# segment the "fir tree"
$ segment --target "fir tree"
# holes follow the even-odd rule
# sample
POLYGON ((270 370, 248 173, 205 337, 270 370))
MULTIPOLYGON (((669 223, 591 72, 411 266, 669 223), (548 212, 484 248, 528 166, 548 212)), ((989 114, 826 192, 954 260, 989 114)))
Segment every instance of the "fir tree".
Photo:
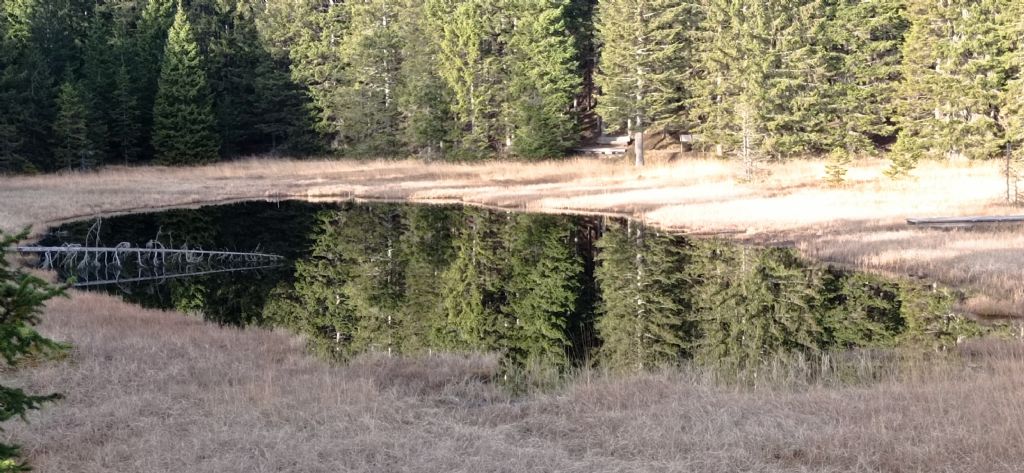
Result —
POLYGON ((511 116, 508 120, 513 130, 512 153, 530 159, 559 156, 573 146, 578 139, 575 116, 571 113, 573 100, 580 88, 573 38, 568 35, 565 24, 566 4, 544 0, 519 0, 513 3, 517 16, 509 41, 510 80, 509 84, 511 116))
POLYGON ((128 44, 134 53, 130 59, 126 58, 122 61, 127 63, 135 76, 135 95, 138 101, 138 108, 140 115, 140 142, 142 146, 142 155, 147 158, 152 156, 152 145, 154 121, 153 112, 168 34, 175 17, 175 0, 147 0, 136 28, 128 44))
POLYGON ((447 315, 444 310, 442 289, 438 283, 439 278, 444 274, 454 258, 454 241, 457 224, 461 219, 462 209, 428 206, 409 206, 403 213, 403 227, 407 229, 401 237, 400 245, 405 269, 405 295, 402 309, 404 349, 407 353, 442 347, 433 335, 443 333, 447 320, 447 315))
POLYGON ((89 130, 89 114, 80 85, 72 80, 67 80, 61 85, 58 100, 58 115, 54 123, 53 134, 55 141, 54 157, 59 167, 66 169, 78 169, 83 170, 93 168, 100 164, 97 148, 91 140, 89 130))
POLYGON ((205 74, 197 46, 187 17, 183 9, 179 8, 169 34, 160 75, 159 86, 153 112, 154 120, 153 145, 156 157, 162 164, 200 164, 218 160, 219 139, 216 134, 216 123, 205 74))
POLYGON ((399 27, 399 4, 393 0, 368 0, 348 3, 350 23, 346 36, 338 47, 346 63, 344 82, 339 89, 339 102, 335 104, 337 117, 343 125, 341 132, 344 145, 350 154, 361 155, 391 156, 401 148, 398 142, 399 116, 397 93, 402 60, 399 27))
POLYGON ((699 14, 692 4, 677 0, 604 0, 598 4, 596 32, 601 51, 595 82, 602 92, 596 110, 609 128, 615 130, 624 128, 634 134, 636 147, 636 165, 644 165, 643 132, 651 126, 663 126, 682 117, 685 109, 684 102, 692 94, 690 79, 694 73, 692 32, 699 14))
MULTIPOLYGON (((49 284, 43 280, 15 269, 7 260, 6 252, 0 254, 0 364, 6 369, 15 366, 27 357, 51 354, 67 348, 41 335, 32 327, 39 323, 39 317, 47 300, 62 295, 62 290, 49 284)), ((30 411, 39 409, 42 405, 60 398, 59 394, 43 395, 30 394, 19 388, 0 385, 0 422, 16 418, 24 419, 30 411)), ((0 442, 0 471, 6 473, 30 470, 26 464, 18 461, 20 454, 18 446, 0 442)), ((9 248, 27 236, 27 232, 11 236, 0 231, 0 247, 9 248)))
POLYGON ((510 141, 509 128, 502 112, 507 98, 503 82, 506 75, 501 54, 506 46, 507 35, 505 29, 511 25, 506 19, 508 12, 501 3, 485 0, 430 0, 428 8, 432 27, 439 36, 437 68, 439 74, 452 91, 452 110, 461 128, 460 146, 462 152, 470 156, 503 150, 510 141))
POLYGON ((743 164, 748 178, 754 178, 757 162, 803 152, 819 151, 835 141, 827 127, 828 115, 826 106, 828 72, 824 46, 815 39, 822 33, 826 13, 821 3, 815 0, 775 0, 764 2, 746 1, 708 0, 707 16, 701 29, 700 52, 701 86, 694 110, 703 142, 716 148, 717 153, 735 155, 743 164))
POLYGON ((455 127, 455 119, 451 111, 452 92, 438 73, 437 66, 439 51, 437 36, 428 22, 427 3, 417 0, 404 0, 400 29, 402 62, 397 93, 398 106, 401 116, 400 135, 407 150, 413 154, 428 158, 438 157, 444 154, 446 145, 450 147, 455 127))
POLYGON ((895 125, 898 90, 901 80, 902 47, 909 24, 906 18, 904 0, 867 1, 863 0, 843 0, 834 5, 834 13, 829 20, 823 41, 828 42, 832 89, 828 97, 830 114, 835 117, 830 126, 843 132, 836 134, 833 146, 845 148, 848 152, 869 151, 875 148, 874 142, 894 138, 896 133, 895 125))
POLYGON ((506 276, 503 266, 506 256, 506 240, 504 236, 505 217, 481 210, 467 210, 464 215, 465 221, 454 243, 455 255, 450 266, 441 277, 442 302, 445 318, 445 324, 440 326, 434 336, 436 346, 449 350, 474 351, 495 351, 508 350, 505 335, 513 323, 501 312, 505 303, 503 286, 506 276))
POLYGON ((806 270, 791 250, 753 250, 746 248, 729 248, 713 244, 710 250, 697 253, 698 303, 695 309, 700 319, 701 338, 696 351, 699 360, 732 373, 753 373, 773 357, 793 353, 816 354, 826 345, 826 336, 820 314, 814 310, 821 285, 820 277, 814 272, 806 270))
POLYGON ((921 157, 955 159, 992 157, 1001 150, 1002 139, 998 124, 999 92, 1005 84, 1007 72, 1003 58, 1006 45, 1002 38, 998 14, 1010 6, 1005 0, 959 0, 943 3, 920 0, 909 0, 908 14, 911 24, 904 49, 903 68, 904 81, 900 91, 899 142, 895 150, 895 164, 892 175, 904 173, 921 157))
POLYGON ((310 106, 313 112, 313 122, 315 130, 325 137, 331 148, 338 149, 344 146, 343 134, 346 124, 342 122, 343 111, 337 105, 343 102, 344 89, 346 62, 341 55, 340 45, 346 35, 350 23, 348 5, 332 0, 325 5, 314 2, 301 4, 302 9, 293 13, 301 18, 297 20, 295 37, 286 36, 291 44, 289 51, 292 69, 292 79, 305 86, 311 101, 310 106))
POLYGON ((1008 45, 1010 53, 1006 55, 1006 66, 1010 80, 1002 96, 1000 116, 1005 134, 1007 153, 1007 200, 1018 204, 1024 201, 1024 196, 1021 182, 1024 178, 1024 6, 1014 2, 1013 7, 1006 10, 1001 20, 1006 27, 1007 36, 1011 39, 1008 45))

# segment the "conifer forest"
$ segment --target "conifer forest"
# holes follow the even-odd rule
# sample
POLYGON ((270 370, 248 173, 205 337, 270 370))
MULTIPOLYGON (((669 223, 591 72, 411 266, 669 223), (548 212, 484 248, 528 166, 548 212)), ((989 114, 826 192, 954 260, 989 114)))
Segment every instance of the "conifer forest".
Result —
POLYGON ((1024 141, 1024 4, 1017 0, 697 0, 280 0, 0 0, 0 172, 42 172, 130 163, 193 164, 254 155, 333 155, 345 157, 417 157, 451 160, 503 157, 528 160, 561 156, 602 134, 664 133, 690 136, 696 149, 743 162, 749 171, 760 161, 812 156, 888 155, 894 176, 907 172, 921 159, 984 159, 1017 153, 1024 141))

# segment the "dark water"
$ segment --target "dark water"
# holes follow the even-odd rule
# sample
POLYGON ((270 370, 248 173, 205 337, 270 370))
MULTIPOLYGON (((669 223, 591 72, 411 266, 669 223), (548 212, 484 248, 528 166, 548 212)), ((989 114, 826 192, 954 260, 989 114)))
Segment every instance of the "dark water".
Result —
POLYGON ((960 317, 950 316, 951 295, 911 284, 811 265, 787 249, 752 249, 717 241, 684 239, 627 220, 509 213, 469 208, 380 204, 319 205, 297 202, 240 204, 84 221, 55 228, 40 244, 139 247, 256 253, 282 256, 280 261, 241 258, 184 256, 166 261, 95 258, 87 265, 59 265, 63 274, 94 290, 110 291, 142 306, 177 309, 224 324, 283 326, 306 335, 314 352, 340 360, 369 350, 403 355, 435 350, 500 352, 509 365, 561 369, 586 362, 626 370, 646 369, 690 359, 744 369, 780 355, 915 343, 938 347, 979 329, 960 317))

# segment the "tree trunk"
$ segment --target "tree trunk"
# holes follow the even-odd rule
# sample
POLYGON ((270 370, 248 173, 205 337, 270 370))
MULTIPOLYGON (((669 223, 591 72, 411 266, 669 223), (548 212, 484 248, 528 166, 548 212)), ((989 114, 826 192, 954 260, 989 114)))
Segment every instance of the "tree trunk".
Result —
POLYGON ((637 131, 634 136, 635 158, 635 165, 638 167, 642 167, 645 165, 644 152, 644 131, 637 131))

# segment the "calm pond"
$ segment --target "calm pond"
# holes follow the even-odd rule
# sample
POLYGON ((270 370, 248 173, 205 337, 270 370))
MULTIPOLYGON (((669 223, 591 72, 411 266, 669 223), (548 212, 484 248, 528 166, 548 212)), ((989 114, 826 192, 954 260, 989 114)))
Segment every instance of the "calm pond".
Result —
POLYGON ((841 349, 920 343, 937 348, 978 330, 976 325, 951 313, 952 295, 923 286, 809 264, 791 250, 750 248, 719 241, 686 239, 622 219, 513 213, 461 207, 384 204, 317 204, 290 201, 237 204, 81 221, 49 230, 40 246, 110 248, 107 252, 79 253, 74 259, 54 253, 39 259, 85 289, 113 292, 141 306, 179 310, 223 324, 283 326, 306 336, 314 352, 341 360, 367 351, 407 354, 435 351, 483 351, 500 353, 508 366, 561 369, 585 363, 626 370, 647 369, 691 359, 744 370, 781 354, 812 354, 841 349))

